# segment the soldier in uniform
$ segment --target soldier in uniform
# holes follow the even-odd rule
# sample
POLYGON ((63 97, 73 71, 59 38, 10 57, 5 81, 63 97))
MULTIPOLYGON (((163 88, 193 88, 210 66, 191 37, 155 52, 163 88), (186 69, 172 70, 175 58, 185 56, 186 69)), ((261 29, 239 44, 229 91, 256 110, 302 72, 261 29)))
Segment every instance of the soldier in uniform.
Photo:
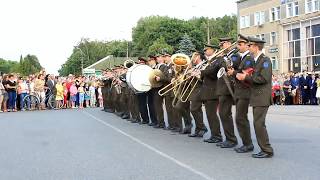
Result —
MULTIPOLYGON (((191 113, 195 121, 196 128, 194 133, 187 135, 190 137, 203 137, 203 136, 207 131, 203 121, 202 98, 201 100, 202 81, 201 83, 200 79, 197 84, 195 86, 193 91, 192 91, 188 100, 190 101, 190 107, 191 113)), ((202 58, 198 57, 193 59, 192 62, 195 67, 193 68, 200 68, 198 67, 202 65, 202 58)), ((197 78, 201 78, 199 76, 199 73, 198 71, 197 74, 195 72, 191 72, 192 76, 198 76, 197 78)), ((185 83, 189 83, 191 82, 187 82, 185 83)), ((193 83, 192 86, 194 86, 193 83)))
MULTIPOLYGON (((148 106, 148 92, 144 92, 140 93, 140 92, 136 94, 137 98, 138 107, 140 115, 141 115, 142 121, 138 121, 140 124, 148 124, 149 122, 149 116, 148 109, 149 107, 150 114, 150 116, 153 111, 150 109, 153 108, 153 104, 152 106, 148 106)), ((147 60, 145 58, 141 57, 138 58, 138 63, 141 64, 147 64, 147 60)), ((134 121, 132 122, 138 122, 136 121, 134 121)))
MULTIPOLYGON (((148 107, 151 123, 149 123, 149 126, 155 126, 159 123, 157 123, 157 119, 156 112, 154 104, 154 92, 152 88, 151 90, 147 92, 147 101, 148 107)), ((156 67, 156 57, 152 55, 150 55, 149 54, 147 63, 151 68, 155 69, 156 67)))
MULTIPOLYGON (((168 126, 166 129, 170 130, 174 130, 174 125, 176 125, 176 122, 178 118, 176 113, 174 111, 172 104, 173 98, 174 100, 174 95, 172 91, 164 95, 165 100, 165 104, 166 110, 168 117, 168 126)), ((175 75, 173 67, 174 65, 171 60, 171 55, 167 53, 164 53, 163 55, 164 61, 166 64, 167 68, 165 69, 164 76, 165 79, 162 81, 164 82, 164 86, 167 86, 171 81, 174 77, 175 75)))
MULTIPOLYGON (((159 90, 163 88, 163 86, 156 88, 152 88, 153 97, 155 110, 156 114, 157 124, 153 127, 156 128, 165 128, 164 116, 163 105, 163 97, 161 97, 158 93, 159 90)), ((164 58, 159 54, 156 56, 157 64, 155 67, 155 69, 159 69, 163 74, 167 71, 167 67, 165 63, 164 62, 164 58)), ((158 76, 156 76, 155 79, 157 82, 166 83, 167 81, 167 79, 166 78, 162 78, 158 76)))
POLYGON ((202 97, 201 98, 205 106, 207 118, 211 133, 211 135, 209 139, 205 139, 204 142, 213 143, 218 143, 222 141, 222 138, 220 128, 220 124, 219 119, 217 114, 218 104, 219 104, 218 97, 216 94, 217 84, 217 79, 218 81, 217 75, 219 68, 219 62, 216 58, 214 54, 219 48, 218 46, 206 45, 204 49, 204 57, 206 61, 210 61, 210 65, 208 65, 205 69, 201 71, 201 79, 203 80, 201 93, 202 97))
POLYGON ((112 111, 110 99, 111 96, 110 95, 111 81, 112 83, 111 76, 110 77, 111 70, 109 69, 107 69, 104 71, 104 75, 103 84, 104 85, 102 89, 103 96, 103 100, 104 108, 103 110, 106 112, 110 112, 112 111))
POLYGON ((119 79, 119 85, 121 89, 120 100, 120 105, 122 108, 122 112, 123 112, 121 116, 122 119, 130 119, 129 104, 129 89, 126 80, 126 69, 125 67, 121 67, 121 69, 119 79))
MULTIPOLYGON (((250 96, 250 85, 246 82, 235 79, 235 87, 236 109, 236 114, 235 119, 238 131, 240 136, 242 140, 243 146, 239 147, 234 150, 239 153, 244 153, 248 152, 253 151, 254 147, 252 143, 250 128, 250 124, 248 118, 248 112, 250 96)), ((228 75, 235 77, 237 73, 241 73, 244 70, 248 70, 253 68, 253 59, 251 55, 250 55, 248 43, 249 43, 248 38, 240 34, 239 33, 238 43, 237 47, 238 47, 240 55, 235 64, 239 64, 239 67, 234 66, 228 70, 228 75)))
MULTIPOLYGON (((226 139, 224 142, 221 142, 216 145, 222 148, 232 148, 236 146, 237 144, 237 139, 235 135, 233 122, 232 111, 232 106, 234 102, 234 100, 228 87, 226 82, 225 82, 224 78, 219 78, 217 84, 217 94, 219 97, 219 113, 224 132, 226 139)), ((226 62, 230 56, 231 56, 229 52, 230 50, 232 38, 219 38, 221 50, 222 49, 226 49, 225 51, 225 55, 219 57, 220 64, 220 68, 224 68, 227 69, 229 65, 226 62)), ((228 78, 229 82, 232 82, 229 76, 228 78)), ((238 58, 236 57, 231 59, 233 60, 232 61, 238 58)), ((233 85, 230 83, 229 85, 233 88, 233 85)))
POLYGON ((274 153, 272 148, 270 144, 265 122, 266 115, 269 107, 272 103, 271 88, 272 90, 272 64, 269 57, 265 56, 262 51, 265 41, 253 37, 249 37, 249 50, 252 54, 254 59, 254 71, 252 75, 246 72, 241 73, 237 73, 236 78, 241 81, 247 81, 251 83, 251 90, 250 103, 253 108, 254 127, 258 144, 262 150, 260 152, 252 155, 252 157, 257 158, 268 158, 272 157, 274 153))

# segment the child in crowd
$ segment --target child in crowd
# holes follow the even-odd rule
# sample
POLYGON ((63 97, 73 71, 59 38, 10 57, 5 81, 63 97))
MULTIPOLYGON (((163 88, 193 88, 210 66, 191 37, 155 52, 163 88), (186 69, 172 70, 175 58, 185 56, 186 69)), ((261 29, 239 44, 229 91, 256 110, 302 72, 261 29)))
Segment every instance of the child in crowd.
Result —
POLYGON ((60 109, 63 105, 64 95, 64 85, 63 87, 61 79, 58 79, 58 81, 55 87, 56 89, 56 109, 60 109))
POLYGON ((75 105, 77 99, 76 95, 77 96, 78 91, 75 83, 73 82, 70 88, 70 96, 71 106, 72 108, 76 108, 75 105))
POLYGON ((91 98, 90 95, 89 87, 88 83, 85 83, 84 91, 85 91, 84 97, 85 99, 87 109, 89 106, 90 108, 90 104, 89 103, 91 98))
POLYGON ((64 103, 63 107, 66 108, 68 108, 68 103, 69 103, 67 98, 68 96, 68 92, 69 92, 67 87, 67 83, 65 82, 62 83, 62 84, 64 88, 63 96, 64 98, 64 103))
POLYGON ((95 107, 96 103, 96 101, 95 88, 94 83, 91 83, 90 87, 89 88, 90 101, 90 105, 91 107, 95 107))
MULTIPOLYGON (((28 91, 28 86, 26 82, 21 78, 19 78, 18 83, 18 85, 17 92, 20 99, 20 109, 21 111, 25 111, 25 108, 24 99, 27 95, 29 90, 28 91)), ((31 107, 28 107, 27 103, 26 105, 28 110, 31 107)))
POLYGON ((102 106, 103 108, 103 99, 101 86, 99 84, 98 91, 98 101, 100 109, 102 106))
POLYGON ((85 84, 81 83, 78 89, 79 97, 79 108, 82 109, 83 108, 84 98, 84 93, 85 93, 84 89, 84 85, 85 84))

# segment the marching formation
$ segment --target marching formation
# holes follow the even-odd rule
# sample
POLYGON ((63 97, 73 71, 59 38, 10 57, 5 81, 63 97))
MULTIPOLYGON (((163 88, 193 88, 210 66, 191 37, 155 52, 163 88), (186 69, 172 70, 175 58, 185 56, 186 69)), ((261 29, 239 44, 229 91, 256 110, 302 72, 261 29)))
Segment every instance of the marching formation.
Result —
POLYGON ((145 58, 140 57, 138 63, 128 60, 122 65, 104 71, 104 75, 102 92, 104 101, 104 111, 115 114, 134 123, 147 124, 155 128, 160 128, 183 134, 188 134, 189 137, 201 137, 209 131, 204 124, 203 110, 205 110, 209 125, 211 136, 203 141, 207 143, 214 143, 221 148, 234 148, 235 152, 240 153, 252 152, 254 148, 252 141, 248 116, 248 107, 252 106, 254 119, 253 123, 257 141, 261 151, 251 156, 255 158, 268 158, 273 156, 274 152, 270 144, 265 122, 268 109, 272 102, 272 64, 269 58, 262 53, 265 41, 252 37, 246 37, 239 34, 237 42, 232 43, 232 38, 220 38, 220 46, 206 45, 202 52, 196 51, 190 57, 184 54, 170 54, 166 52, 145 58), (234 104, 236 108, 235 117, 235 124, 233 123, 232 108, 234 104), (235 129, 238 130, 241 140, 239 141, 235 134, 235 129), (193 119, 195 123, 195 131, 191 132, 193 119), (168 125, 164 120, 164 113, 167 113, 168 125))

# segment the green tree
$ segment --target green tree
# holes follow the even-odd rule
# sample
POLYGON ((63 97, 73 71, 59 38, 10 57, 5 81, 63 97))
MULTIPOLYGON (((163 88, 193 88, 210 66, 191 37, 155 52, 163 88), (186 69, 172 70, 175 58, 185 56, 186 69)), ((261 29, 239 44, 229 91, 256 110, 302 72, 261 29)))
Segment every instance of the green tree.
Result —
POLYGON ((180 53, 187 54, 185 55, 191 56, 195 49, 195 45, 192 42, 190 38, 186 33, 182 38, 179 43, 179 50, 176 52, 180 53))
POLYGON ((20 57, 19 68, 19 73, 22 75, 27 75, 34 74, 40 71, 42 68, 41 64, 39 62, 38 58, 34 55, 28 55, 22 59, 20 57))
POLYGON ((148 50, 147 54, 150 55, 154 55, 158 53, 162 53, 163 50, 165 50, 169 53, 172 53, 173 51, 172 45, 171 47, 170 45, 166 43, 165 39, 162 37, 161 37, 155 41, 154 42, 148 49, 148 50))

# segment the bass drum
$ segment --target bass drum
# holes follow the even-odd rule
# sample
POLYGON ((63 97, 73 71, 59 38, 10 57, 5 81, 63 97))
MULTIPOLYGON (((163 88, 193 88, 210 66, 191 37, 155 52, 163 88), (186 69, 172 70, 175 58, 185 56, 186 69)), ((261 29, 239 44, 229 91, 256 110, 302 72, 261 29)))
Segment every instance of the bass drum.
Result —
POLYGON ((147 65, 137 64, 135 64, 129 68, 126 74, 126 81, 129 87, 134 90, 138 93, 145 92, 149 91, 151 89, 151 85, 149 81, 149 76, 153 69, 147 65))

